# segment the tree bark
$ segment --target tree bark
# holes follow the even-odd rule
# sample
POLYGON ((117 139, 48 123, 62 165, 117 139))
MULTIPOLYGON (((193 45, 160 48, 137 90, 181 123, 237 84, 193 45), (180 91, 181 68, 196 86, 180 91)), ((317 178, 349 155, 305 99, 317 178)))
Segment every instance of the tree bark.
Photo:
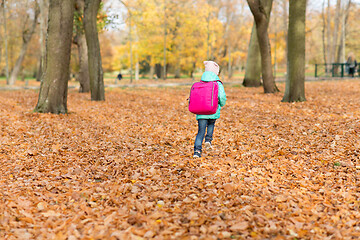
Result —
POLYGON ((166 4, 166 0, 164 0, 164 27, 163 25, 164 34, 163 39, 164 37, 163 48, 163 53, 164 57, 163 61, 163 72, 162 79, 165 80, 166 80, 167 74, 167 70, 166 68, 167 64, 167 60, 166 55, 167 57, 166 51, 167 53, 167 46, 166 48, 167 42, 166 44, 167 32, 167 20, 166 9, 167 5, 166 4))
POLYGON ((331 10, 330 12, 331 5, 330 0, 328 0, 327 7, 327 18, 326 22, 327 24, 327 41, 326 52, 328 53, 327 56, 327 61, 329 64, 333 63, 333 60, 331 54, 332 39, 331 38, 331 10))
POLYGON ((286 81, 285 93, 282 101, 285 102, 306 101, 305 96, 305 30, 306 8, 306 0, 290 0, 289 7, 289 19, 288 42, 288 67, 288 73, 286 81))
POLYGON ((155 68, 155 67, 152 63, 150 66, 149 77, 149 79, 153 80, 152 79, 154 78, 155 68))
MULTIPOLYGON (((74 39, 74 41, 78 48, 79 62, 79 72, 77 76, 77 81, 78 81, 80 85, 79 90, 80 93, 86 93, 90 92, 90 79, 89 75, 88 58, 88 52, 86 40, 84 32, 84 29, 80 26, 76 26, 76 35, 74 39)), ((76 4, 75 9, 79 14, 79 15, 83 15, 84 11, 84 6, 85 4, 84 0, 76 0, 76 4)))
POLYGON ((261 86, 261 59, 259 45, 257 38, 256 27, 255 21, 252 28, 252 29, 250 41, 248 51, 246 66, 245 71, 245 75, 244 79, 243 84, 246 87, 257 87, 261 86))
MULTIPOLYGON (((285 44, 287 41, 288 32, 287 34, 288 28, 288 0, 282 0, 283 17, 283 23, 282 25, 284 33, 284 36, 285 44)), ((285 56, 287 56, 288 48, 288 46, 286 45, 285 50, 285 56)))
POLYGON ((101 0, 85 0, 84 19, 84 26, 86 39, 88 50, 88 63, 90 80, 91 100, 97 101, 101 101, 105 100, 105 94, 103 73, 100 50, 100 45, 98 36, 97 25, 97 15, 101 0))
POLYGON ((161 79, 163 75, 163 69, 164 69, 161 64, 157 63, 156 65, 155 63, 155 73, 157 77, 157 79, 161 79))
POLYGON ((79 90, 80 93, 86 93, 90 92, 90 79, 89 75, 88 58, 88 50, 86 42, 86 39, 84 34, 79 34, 78 37, 77 42, 79 58, 79 72, 77 77, 77 81, 78 81, 80 85, 79 90))
POLYGON ((46 64, 46 68, 43 75, 39 95, 38 102, 34 110, 35 112, 48 113, 53 113, 57 114, 62 113, 67 113, 67 95, 69 75, 69 70, 71 46, 73 29, 73 24, 74 4, 73 0, 50 0, 48 29, 47 31, 46 64))
POLYGON ((279 91, 275 84, 275 81, 273 75, 271 59, 271 50, 269 38, 268 33, 268 27, 270 19, 270 14, 273 0, 247 0, 249 6, 254 18, 256 24, 257 34, 259 45, 261 57, 262 74, 263 80, 264 93, 274 93, 279 91), (267 14, 266 8, 269 7, 269 14, 267 14))
POLYGON ((48 2, 45 0, 40 0, 40 5, 39 3, 40 9, 40 22, 39 37, 40 51, 40 55, 38 65, 38 69, 36 79, 37 81, 41 81, 41 79, 43 72, 45 68, 46 58, 45 60, 46 54, 46 46, 45 41, 46 37, 47 21, 48 17, 47 14, 49 10, 48 9, 48 2))
POLYGON ((140 71, 139 56, 139 55, 136 51, 135 58, 135 81, 139 81, 140 71))
POLYGON ((328 71, 327 68, 327 64, 326 66, 328 60, 326 52, 327 48, 325 47, 327 46, 326 41, 325 35, 326 31, 326 26, 325 9, 325 0, 324 0, 322 10, 323 27, 322 32, 322 39, 323 51, 323 55, 325 66, 326 72, 328 71))
POLYGON ((349 0, 347 5, 346 6, 344 2, 343 9, 341 19, 341 31, 340 42, 337 55, 337 62, 341 63, 345 63, 346 59, 345 58, 345 41, 346 29, 349 12, 350 7, 351 3, 351 0, 349 0))
POLYGON ((332 55, 331 58, 332 58, 334 62, 336 58, 337 60, 336 54, 338 46, 339 48, 338 41, 339 29, 340 21, 341 15, 340 17, 341 5, 341 0, 337 0, 337 2, 335 11, 335 22, 333 36, 333 41, 331 55, 332 55))
POLYGON ((36 26, 38 17, 40 12, 39 6, 36 1, 35 3, 35 7, 34 12, 35 13, 33 21, 29 29, 24 26, 23 32, 22 33, 22 37, 23 43, 21 48, 20 53, 12 70, 10 76, 9 81, 9 85, 14 85, 16 81, 18 75, 21 69, 22 64, 28 47, 30 41, 35 31, 36 26))
POLYGON ((7 29, 7 25, 6 8, 6 1, 4 0, 2 0, 1 6, 2 6, 3 21, 4 33, 5 50, 5 54, 6 68, 5 67, 6 75, 6 81, 8 85, 9 83, 9 62, 8 58, 9 58, 8 50, 8 46, 7 29))

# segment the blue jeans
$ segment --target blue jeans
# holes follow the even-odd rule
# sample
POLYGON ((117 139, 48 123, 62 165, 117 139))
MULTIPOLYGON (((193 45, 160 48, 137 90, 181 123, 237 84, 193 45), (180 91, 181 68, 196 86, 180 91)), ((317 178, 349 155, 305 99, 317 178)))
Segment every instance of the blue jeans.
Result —
POLYGON ((194 147, 194 151, 199 151, 201 154, 202 150, 202 143, 205 135, 205 142, 209 142, 211 143, 213 135, 214 128, 216 119, 199 119, 198 122, 198 132, 195 141, 194 147), (205 130, 206 132, 206 137, 205 134, 205 130), (206 130, 207 128, 207 132, 206 130))

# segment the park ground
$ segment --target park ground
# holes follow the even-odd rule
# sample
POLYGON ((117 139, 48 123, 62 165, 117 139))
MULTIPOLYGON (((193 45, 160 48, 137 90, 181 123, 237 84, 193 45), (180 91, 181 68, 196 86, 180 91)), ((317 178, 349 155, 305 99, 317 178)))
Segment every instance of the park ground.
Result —
POLYGON ((360 82, 356 80, 306 82, 306 102, 296 103, 281 103, 285 84, 278 83, 281 92, 276 94, 263 94, 263 88, 245 88, 235 85, 225 85, 228 100, 216 125, 212 150, 205 151, 202 158, 192 159, 193 144, 197 129, 195 118, 187 109, 188 86, 152 88, 141 87, 129 88, 107 88, 105 102, 91 102, 89 94, 79 94, 76 89, 70 89, 68 96, 69 114, 61 115, 32 113, 38 98, 38 90, 0 91, 0 239, 236 239, 356 239, 360 237, 360 151, 359 126, 360 112, 360 82))

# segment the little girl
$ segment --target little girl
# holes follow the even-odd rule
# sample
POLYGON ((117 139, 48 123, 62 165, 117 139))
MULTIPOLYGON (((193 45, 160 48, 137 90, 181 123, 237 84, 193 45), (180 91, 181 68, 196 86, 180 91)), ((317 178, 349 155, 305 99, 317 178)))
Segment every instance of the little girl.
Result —
POLYGON ((196 115, 196 119, 198 122, 198 132, 195 140, 194 147, 194 153, 193 158, 197 158, 201 157, 202 151, 202 143, 205 136, 205 149, 211 149, 212 147, 211 142, 213 138, 213 133, 216 119, 220 118, 220 113, 221 107, 225 106, 226 100, 226 96, 224 88, 218 76, 219 72, 219 65, 212 61, 204 61, 205 68, 205 72, 202 74, 201 81, 207 81, 205 82, 214 81, 218 81, 217 83, 219 87, 218 96, 218 101, 219 105, 216 113, 211 115, 196 115), (206 131, 206 137, 205 133, 206 131))

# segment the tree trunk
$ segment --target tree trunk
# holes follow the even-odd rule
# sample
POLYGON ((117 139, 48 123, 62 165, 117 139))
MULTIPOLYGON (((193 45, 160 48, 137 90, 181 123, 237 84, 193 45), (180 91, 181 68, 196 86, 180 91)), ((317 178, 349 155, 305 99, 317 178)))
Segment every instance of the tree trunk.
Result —
POLYGON ((35 7, 34 12, 35 13, 34 18, 32 24, 29 29, 25 27, 24 27, 22 35, 23 44, 22 45, 20 53, 12 70, 11 73, 9 80, 9 85, 14 85, 16 81, 18 75, 20 71, 28 46, 36 27, 38 17, 40 12, 39 6, 36 1, 35 3, 35 7))
POLYGON ((152 79, 150 80, 154 79, 155 70, 155 66, 154 59, 152 56, 150 56, 149 61, 150 68, 149 73, 149 79, 152 79))
POLYGON ((165 80, 166 80, 167 74, 167 70, 166 68, 167 64, 166 53, 167 49, 166 45, 167 31, 167 22, 166 7, 166 0, 164 0, 164 30, 164 37, 163 35, 164 40, 163 51, 164 59, 163 68, 163 72, 162 79, 165 80))
POLYGON ((149 76, 149 80, 150 78, 152 81, 155 71, 155 67, 152 63, 150 66, 149 76))
MULTIPOLYGON (((338 63, 336 54, 336 50, 339 48, 338 41, 339 30, 340 18, 341 4, 341 0, 337 0, 337 2, 335 12, 335 21, 333 34, 332 36, 333 40, 331 48, 331 58, 333 61, 333 63, 338 63)), ((334 65, 333 68, 333 73, 337 75, 338 75, 339 71, 339 65, 334 65)))
POLYGON ((228 78, 231 79, 233 74, 232 68, 231 53, 231 48, 229 45, 228 52, 228 78))
POLYGON ((290 0, 289 7, 289 19, 288 42, 288 67, 288 76, 287 74, 285 93, 282 101, 285 102, 306 101, 305 96, 305 30, 306 8, 306 0, 290 0))
MULTIPOLYGON (((282 0, 283 17, 283 22, 282 27, 283 27, 285 43, 287 42, 287 40, 288 32, 287 34, 288 28, 288 0, 282 0)), ((288 48, 288 47, 286 44, 285 51, 285 56, 287 56, 288 48)))
POLYGON ((25 56, 27 50, 28 44, 28 43, 23 42, 23 43, 22 47, 20 51, 20 55, 18 57, 12 70, 9 78, 9 82, 8 85, 14 85, 16 81, 18 75, 21 69, 21 66, 25 56))
POLYGON ((326 31, 326 26, 325 9, 325 0, 324 0, 322 10, 323 25, 322 34, 322 39, 323 51, 323 55, 325 66, 326 72, 328 71, 327 69, 327 65, 325 65, 329 62, 327 62, 326 45, 327 47, 325 35, 326 31))
MULTIPOLYGON (((79 62, 79 72, 77 77, 77 81, 78 81, 80 85, 79 90, 80 93, 85 93, 90 92, 90 79, 89 75, 88 58, 88 52, 86 40, 83 28, 80 26, 76 26, 76 35, 74 39, 74 41, 78 48, 79 62)), ((76 6, 75 8, 79 15, 83 15, 84 11, 84 4, 85 4, 84 0, 76 0, 76 6)))
POLYGON ((333 63, 333 60, 331 54, 332 39, 331 38, 331 10, 330 12, 331 5, 330 0, 328 0, 327 9, 327 21, 326 19, 327 25, 327 44, 326 49, 328 60, 327 60, 329 64, 333 63))
POLYGON ((79 34, 78 37, 77 42, 79 58, 79 68, 80 66, 79 72, 77 78, 77 82, 78 80, 80 85, 79 92, 82 93, 86 93, 90 92, 90 79, 89 75, 88 58, 88 47, 87 49, 86 39, 84 34, 79 34))
POLYGON ((45 68, 44 64, 46 63, 45 56, 46 58, 46 52, 45 48, 46 46, 45 42, 46 36, 47 23, 48 15, 47 17, 48 9, 48 5, 46 0, 40 0, 40 5, 39 3, 40 9, 40 26, 39 39, 40 51, 40 55, 38 65, 38 69, 37 73, 36 78, 37 81, 41 81, 41 76, 42 78, 43 71, 45 68))
POLYGON ((50 0, 49 14, 49 18, 47 34, 46 63, 46 69, 44 69, 37 106, 35 108, 34 112, 51 113, 67 113, 67 95, 69 75, 69 70, 71 46, 73 29, 73 24, 74 4, 73 0, 50 0))
POLYGON ((273 76, 271 58, 271 50, 269 38, 268 33, 268 27, 270 19, 270 15, 272 6, 272 0, 247 0, 249 6, 254 18, 256 24, 257 34, 259 45, 261 57, 262 74, 263 80, 264 93, 274 93, 279 91, 275 84, 275 81, 273 76))
POLYGON ((161 79, 163 74, 163 69, 161 64, 155 64, 155 73, 157 77, 157 79, 161 79))
POLYGON ((331 55, 332 55, 331 58, 332 58, 334 62, 336 58, 336 51, 339 45, 338 46, 338 41, 339 29, 340 21, 341 15, 340 17, 341 5, 341 0, 337 0, 335 16, 335 23, 333 35, 333 41, 331 55))
POLYGON ((43 69, 43 67, 42 56, 40 55, 38 59, 37 67, 37 71, 35 77, 36 77, 36 81, 40 82, 41 80, 43 69))
POLYGON ((105 94, 103 74, 102 64, 101 60, 100 47, 97 28, 97 15, 101 0, 85 0, 84 19, 84 27, 88 50, 88 63, 90 79, 91 100, 100 101, 105 100, 105 94))
POLYGON ((135 58, 135 81, 139 81, 140 71, 140 67, 138 54, 136 51, 135 58))
POLYGON ((345 2, 344 4, 341 19, 341 31, 340 42, 337 55, 337 62, 345 63, 345 36, 348 17, 348 15, 351 3, 351 0, 349 0, 347 5, 345 7, 345 2))
POLYGON ((178 79, 181 78, 181 69, 179 55, 176 61, 175 72, 174 78, 178 79))
POLYGON ((243 84, 246 87, 257 87, 261 86, 261 59, 259 45, 257 38, 256 27, 255 21, 252 28, 252 29, 250 41, 248 51, 246 66, 245 71, 245 75, 244 79, 243 84))
POLYGON ((9 59, 8 48, 7 30, 7 25, 6 8, 6 4, 5 0, 2 0, 1 6, 2 6, 3 19, 4 35, 5 49, 5 53, 6 69, 5 67, 6 73, 6 81, 8 85, 9 83, 9 64, 8 57, 9 59))

